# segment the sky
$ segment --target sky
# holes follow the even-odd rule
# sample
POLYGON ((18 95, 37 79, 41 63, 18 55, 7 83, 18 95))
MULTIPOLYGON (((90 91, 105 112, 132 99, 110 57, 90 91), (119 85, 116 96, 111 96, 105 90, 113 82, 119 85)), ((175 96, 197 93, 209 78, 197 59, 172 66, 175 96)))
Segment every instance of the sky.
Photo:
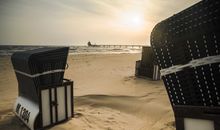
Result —
POLYGON ((200 1, 201 0, 0 0, 0 45, 7 45, 11 44, 16 45, 86 45, 89 40, 94 44, 105 44, 136 45, 150 45, 150 34, 154 26, 159 22, 200 1))

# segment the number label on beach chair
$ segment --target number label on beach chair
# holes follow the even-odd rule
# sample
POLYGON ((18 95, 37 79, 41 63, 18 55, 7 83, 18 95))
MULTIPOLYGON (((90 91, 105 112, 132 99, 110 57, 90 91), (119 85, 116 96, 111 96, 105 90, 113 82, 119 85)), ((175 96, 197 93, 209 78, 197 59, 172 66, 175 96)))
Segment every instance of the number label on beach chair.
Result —
POLYGON ((28 123, 29 122, 30 112, 29 110, 22 106, 20 105, 22 104, 18 103, 16 108, 16 112, 19 116, 20 115, 21 118, 28 123))
POLYGON ((27 99, 22 97, 18 97, 15 104, 14 109, 15 113, 29 128, 33 130, 34 129, 34 125, 36 120, 39 113, 39 106, 31 101, 27 99))

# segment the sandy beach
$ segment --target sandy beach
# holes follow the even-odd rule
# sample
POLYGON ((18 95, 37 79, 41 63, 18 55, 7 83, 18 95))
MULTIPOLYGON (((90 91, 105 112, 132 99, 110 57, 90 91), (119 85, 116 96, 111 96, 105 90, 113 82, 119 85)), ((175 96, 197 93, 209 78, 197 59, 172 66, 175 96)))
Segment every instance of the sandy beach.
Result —
MULTIPOLYGON (((153 81, 149 79, 142 79, 134 77, 135 69, 135 61, 141 59, 141 54, 99 54, 87 55, 72 55, 68 57, 69 68, 65 71, 65 78, 72 79, 74 82, 74 100, 75 118, 73 118, 67 122, 61 124, 51 128, 51 130, 174 130, 174 119, 172 109, 164 86, 162 81, 153 81)), ((17 96, 17 88, 18 90, 17 82, 13 68, 9 56, 2 56, 0 59, 0 100, 1 98, 0 107, 0 130, 28 130, 13 114, 12 109, 14 103, 17 96)))

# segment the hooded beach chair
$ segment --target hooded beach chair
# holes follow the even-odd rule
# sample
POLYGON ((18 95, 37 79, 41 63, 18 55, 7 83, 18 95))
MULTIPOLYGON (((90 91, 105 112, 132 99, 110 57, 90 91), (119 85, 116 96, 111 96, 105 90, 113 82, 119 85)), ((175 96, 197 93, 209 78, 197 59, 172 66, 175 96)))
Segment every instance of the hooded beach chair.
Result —
POLYGON ((151 45, 160 69, 161 74, 174 112, 177 130, 220 130, 220 54, 220 1, 214 0, 204 0, 180 12, 157 24, 154 28, 151 34, 151 45))
POLYGON ((48 47, 38 49, 14 53, 11 58, 12 62, 16 75, 18 83, 18 97, 15 104, 14 109, 15 114, 32 130, 45 128, 59 123, 65 121, 73 116, 73 82, 69 80, 64 80, 64 74, 68 53, 69 47, 48 47))
POLYGON ((142 53, 141 60, 136 61, 136 66, 135 75, 138 77, 146 77, 150 78, 154 80, 159 80, 161 79, 158 65, 157 64, 155 61, 155 57, 153 56, 153 52, 151 47, 149 46, 143 46, 142 49, 142 53))

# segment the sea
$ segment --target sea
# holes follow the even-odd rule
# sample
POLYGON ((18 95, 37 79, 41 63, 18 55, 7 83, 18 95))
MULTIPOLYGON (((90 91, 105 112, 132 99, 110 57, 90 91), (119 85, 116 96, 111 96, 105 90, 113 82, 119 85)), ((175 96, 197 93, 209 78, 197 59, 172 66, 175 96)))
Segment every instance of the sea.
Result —
MULTIPOLYGON (((142 49, 142 47, 141 46, 123 45, 105 45, 101 46, 69 46, 69 53, 70 55, 85 54, 118 54, 135 53, 141 53, 142 49)), ((27 46, 21 45, 23 46, 13 45, 0 45, 0 55, 9 55, 9 56, 16 52, 28 50, 31 50, 39 48, 48 47, 56 47, 54 46, 27 46)))

